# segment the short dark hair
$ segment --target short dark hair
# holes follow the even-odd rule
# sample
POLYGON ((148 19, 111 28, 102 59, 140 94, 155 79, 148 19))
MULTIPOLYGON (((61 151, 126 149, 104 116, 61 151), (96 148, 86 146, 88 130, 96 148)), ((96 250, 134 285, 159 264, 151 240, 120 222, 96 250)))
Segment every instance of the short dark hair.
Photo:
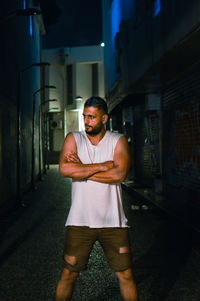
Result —
POLYGON ((84 107, 89 107, 91 106, 96 107, 100 110, 101 110, 106 114, 108 114, 108 109, 107 104, 103 98, 97 96, 93 96, 86 100, 86 101, 84 105, 84 107))

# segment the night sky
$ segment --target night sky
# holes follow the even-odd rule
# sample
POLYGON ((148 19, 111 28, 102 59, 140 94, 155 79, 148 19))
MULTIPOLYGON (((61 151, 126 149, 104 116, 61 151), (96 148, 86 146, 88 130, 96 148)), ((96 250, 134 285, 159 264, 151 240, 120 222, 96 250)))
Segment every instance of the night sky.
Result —
POLYGON ((98 45, 102 40, 102 21, 101 0, 52 0, 48 1, 46 0, 41 1, 41 6, 47 32, 46 36, 44 36, 43 43, 43 48, 52 48, 67 47, 89 45, 98 45))

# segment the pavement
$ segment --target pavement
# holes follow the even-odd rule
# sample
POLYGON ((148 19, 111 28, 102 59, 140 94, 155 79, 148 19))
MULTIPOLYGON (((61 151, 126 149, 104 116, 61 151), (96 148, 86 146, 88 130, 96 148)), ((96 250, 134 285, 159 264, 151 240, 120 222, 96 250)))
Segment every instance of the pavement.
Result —
MULTIPOLYGON (((0 301, 55 301, 55 288, 61 272, 64 237, 65 230, 64 225, 70 206, 71 180, 60 178, 57 165, 51 165, 49 170, 43 181, 37 183, 37 189, 26 194, 22 200, 26 205, 7 215, 1 222, 0 261, 0 301)), ((153 205, 144 203, 129 191, 123 190, 125 212, 129 220, 133 259, 133 268, 139 292, 140 301, 200 301, 200 279, 199 275, 200 265, 200 250, 199 239, 192 230, 175 218, 168 215, 153 205)), ((121 301, 118 281, 114 273, 109 269, 99 242, 94 245, 88 264, 88 269, 80 274, 76 282, 72 301, 121 301)))

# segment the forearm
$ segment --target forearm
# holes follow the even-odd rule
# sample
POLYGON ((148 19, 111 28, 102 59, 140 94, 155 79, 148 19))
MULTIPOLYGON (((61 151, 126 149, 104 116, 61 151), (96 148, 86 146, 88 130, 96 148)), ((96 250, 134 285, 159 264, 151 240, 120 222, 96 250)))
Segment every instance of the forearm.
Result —
POLYGON ((66 162, 68 163, 61 163, 59 167, 59 170, 62 177, 67 177, 77 179, 86 179, 92 176, 97 173, 105 170, 104 166, 100 163, 94 164, 86 164, 70 162, 66 162))
POLYGON ((90 180, 102 183, 119 183, 124 181, 127 175, 124 171, 120 170, 120 168, 116 166, 106 171, 99 172, 92 175, 87 179, 90 180))

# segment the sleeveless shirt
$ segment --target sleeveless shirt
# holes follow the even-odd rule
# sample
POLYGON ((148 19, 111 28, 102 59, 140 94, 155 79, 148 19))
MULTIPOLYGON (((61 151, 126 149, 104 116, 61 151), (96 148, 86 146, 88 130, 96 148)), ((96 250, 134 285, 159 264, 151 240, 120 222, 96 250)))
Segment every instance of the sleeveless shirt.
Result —
MULTIPOLYGON (((69 214, 66 222, 66 226, 70 225, 79 226, 87 226, 92 228, 113 227, 127 227, 127 220, 123 209, 121 183, 104 183, 88 180, 82 180, 72 179, 72 202, 69 214)), ((73 132, 77 147, 77 153, 83 164, 100 163, 111 160, 113 160, 116 145, 119 139, 123 135, 107 131, 104 136, 97 145, 92 145, 84 130, 80 132, 73 132)))

